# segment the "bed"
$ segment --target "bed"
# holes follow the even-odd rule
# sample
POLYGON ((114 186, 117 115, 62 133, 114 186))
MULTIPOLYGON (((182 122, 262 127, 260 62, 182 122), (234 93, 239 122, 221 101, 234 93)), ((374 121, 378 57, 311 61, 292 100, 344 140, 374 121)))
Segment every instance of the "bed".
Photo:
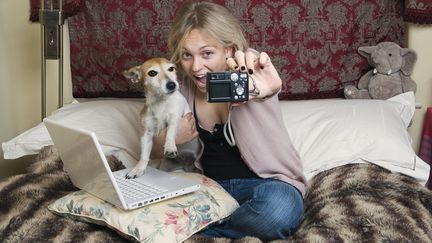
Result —
MULTIPOLYGON (((305 198, 305 214, 298 231, 290 238, 276 242, 432 242, 432 191, 425 187, 431 167, 413 152, 407 129, 415 112, 415 94, 410 91, 386 100, 347 100, 342 97, 344 85, 356 83, 361 75, 369 69, 367 62, 356 53, 357 46, 389 41, 404 45, 403 1, 260 1, 249 1, 216 1, 229 7, 241 21, 251 45, 258 50, 268 50, 279 70, 284 81, 283 88, 279 96, 283 117, 289 136, 302 159, 304 172, 308 181, 305 198)), ((206 238, 196 233, 215 222, 226 219, 239 205, 213 181, 199 174, 187 173, 183 175, 201 183, 202 189, 196 193, 129 212, 123 212, 75 188, 62 168, 62 162, 42 122, 35 127, 2 144, 5 158, 12 159, 31 154, 38 154, 25 173, 0 180, 0 241, 5 242, 212 242, 261 242, 258 238, 248 237, 237 240, 222 238, 206 238)), ((70 39, 71 65, 74 101, 55 111, 49 118, 95 131, 99 138, 112 170, 133 166, 139 154, 138 119, 144 96, 142 88, 129 83, 120 76, 121 71, 149 57, 166 55, 165 38, 178 1, 84 1, 75 0, 66 2, 71 6, 68 20, 70 39)))

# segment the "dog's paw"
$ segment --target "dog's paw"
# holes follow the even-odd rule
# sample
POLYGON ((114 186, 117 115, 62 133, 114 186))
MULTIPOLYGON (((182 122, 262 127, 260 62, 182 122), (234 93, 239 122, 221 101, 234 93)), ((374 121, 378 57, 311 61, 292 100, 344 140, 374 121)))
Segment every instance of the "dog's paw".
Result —
POLYGON ((125 176, 126 179, 134 179, 143 175, 145 170, 145 169, 135 167, 135 168, 128 172, 125 176))
POLYGON ((164 147, 164 156, 168 158, 176 158, 178 154, 178 151, 176 146, 175 145, 175 144, 166 143, 164 147))
POLYGON ((176 158, 178 154, 177 150, 173 150, 169 151, 170 150, 166 150, 165 149, 164 154, 167 158, 172 158, 170 159, 176 158))

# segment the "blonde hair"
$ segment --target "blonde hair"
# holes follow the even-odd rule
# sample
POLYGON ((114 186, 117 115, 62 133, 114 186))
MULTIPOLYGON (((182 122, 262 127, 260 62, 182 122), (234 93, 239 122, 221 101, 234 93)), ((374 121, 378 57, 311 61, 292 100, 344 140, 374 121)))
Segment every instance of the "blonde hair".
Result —
MULTIPOLYGON (((236 17, 223 6, 209 2, 198 2, 188 1, 178 10, 168 37, 168 47, 172 56, 171 61, 177 64, 179 64, 183 52, 184 42, 187 35, 194 29, 201 29, 207 31, 214 38, 221 43, 223 47, 232 47, 234 52, 238 50, 245 51, 248 49, 248 45, 243 33, 239 22, 236 17)), ((181 65, 176 65, 181 69, 181 65)))

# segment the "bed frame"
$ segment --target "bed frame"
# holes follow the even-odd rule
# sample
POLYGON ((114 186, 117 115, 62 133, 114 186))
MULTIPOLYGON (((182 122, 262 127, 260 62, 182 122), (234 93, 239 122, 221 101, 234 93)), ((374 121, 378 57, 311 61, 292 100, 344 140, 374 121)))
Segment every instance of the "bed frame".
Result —
POLYGON ((40 18, 39 21, 41 25, 40 33, 41 35, 41 117, 42 121, 47 115, 46 108, 46 91, 47 87, 46 82, 46 66, 47 60, 58 60, 58 108, 63 107, 63 61, 64 56, 63 53, 63 27, 64 23, 63 6, 63 0, 57 0, 57 4, 54 4, 54 0, 48 0, 49 4, 48 6, 46 0, 41 0, 39 14, 40 18))

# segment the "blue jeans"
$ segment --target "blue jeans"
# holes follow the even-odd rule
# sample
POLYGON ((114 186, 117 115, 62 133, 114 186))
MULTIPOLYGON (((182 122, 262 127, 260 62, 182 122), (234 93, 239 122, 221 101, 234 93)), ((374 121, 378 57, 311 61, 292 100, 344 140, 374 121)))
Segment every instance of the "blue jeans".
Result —
POLYGON ((228 220, 220 224, 212 226, 202 232, 205 236, 227 237, 237 239, 248 235, 256 237, 266 241, 277 239, 284 239, 294 233, 301 221, 304 211, 302 194, 293 186, 280 180, 273 179, 251 178, 245 179, 231 179, 218 181, 219 184, 239 202, 240 206, 237 210, 235 210, 228 220))

